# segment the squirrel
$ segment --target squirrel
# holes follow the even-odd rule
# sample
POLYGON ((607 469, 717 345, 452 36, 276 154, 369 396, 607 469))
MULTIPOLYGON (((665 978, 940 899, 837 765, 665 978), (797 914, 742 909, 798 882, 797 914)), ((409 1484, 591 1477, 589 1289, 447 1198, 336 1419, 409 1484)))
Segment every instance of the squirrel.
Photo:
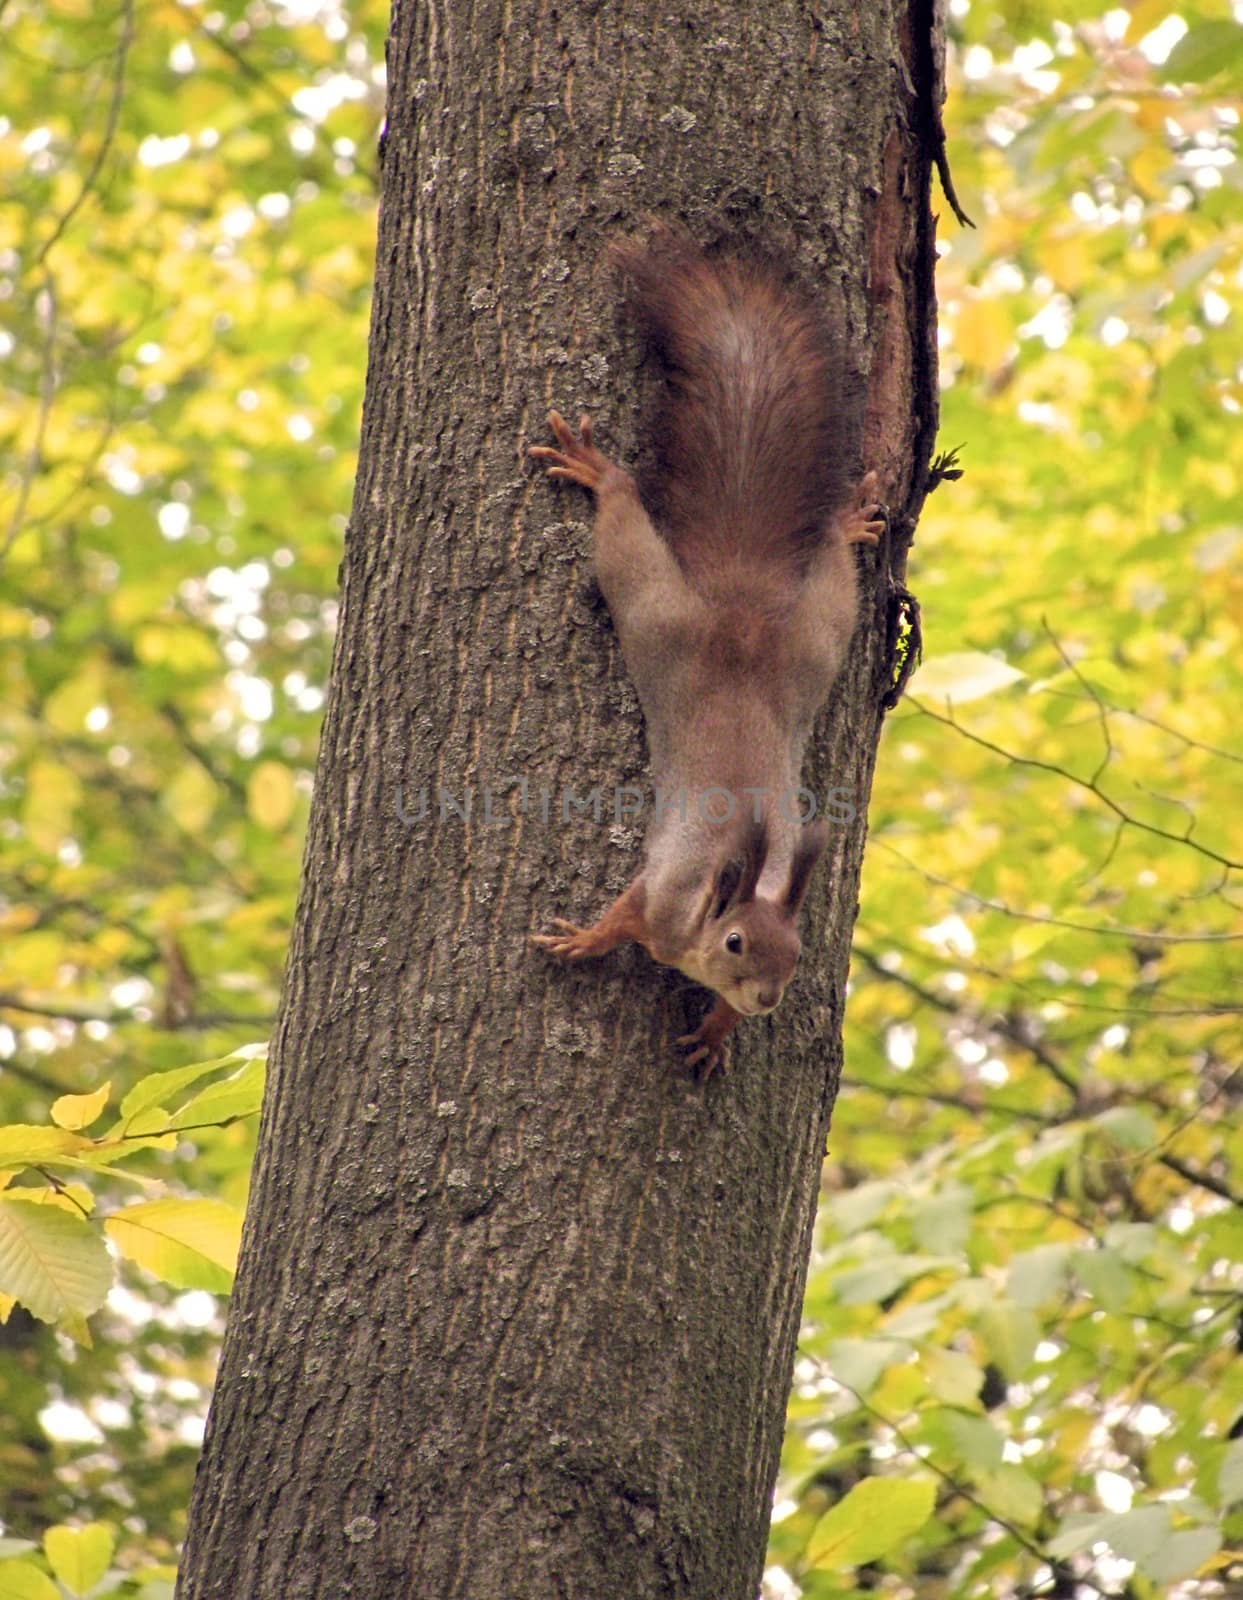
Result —
POLYGON ((702 1080, 723 1064, 724 1040, 742 1017, 771 1013, 781 999, 801 953, 796 921, 815 865, 828 840, 824 823, 801 821, 797 802, 803 756, 813 723, 845 660, 858 609, 852 545, 876 544, 885 526, 873 471, 852 487, 848 477, 854 401, 831 330, 813 305, 772 261, 731 248, 709 255, 688 237, 663 230, 651 242, 614 248, 630 299, 668 373, 664 411, 656 427, 659 457, 655 519, 645 510, 633 477, 599 452, 587 415, 574 431, 556 410, 547 418, 557 445, 529 448, 551 477, 585 486, 595 495, 594 550, 596 573, 643 709, 657 803, 640 872, 597 922, 586 928, 559 918, 533 941, 569 962, 602 955, 628 939, 716 993, 715 1004, 697 1029, 677 1041, 702 1080))

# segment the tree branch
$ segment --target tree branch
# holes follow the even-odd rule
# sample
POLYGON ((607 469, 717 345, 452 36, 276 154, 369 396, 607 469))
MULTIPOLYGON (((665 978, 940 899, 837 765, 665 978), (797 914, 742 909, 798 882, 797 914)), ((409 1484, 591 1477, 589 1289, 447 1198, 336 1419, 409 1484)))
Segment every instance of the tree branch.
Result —
POLYGON ((59 218, 38 253, 35 266, 42 266, 78 211, 92 192, 112 146, 119 120, 125 82, 127 58, 134 38, 134 0, 124 0, 121 12, 121 34, 115 54, 115 64, 112 91, 104 130, 99 147, 77 195, 59 218))
MULTIPOLYGON (((63 1002, 55 1003, 27 998, 9 991, 0 991, 0 1009, 74 1023, 97 1022, 113 1025, 151 1022, 154 1018, 139 1015, 137 1009, 74 1006, 63 1002)), ((274 1021, 272 1015, 252 1015, 223 1012, 197 1013, 171 1024, 161 1024, 162 1032, 199 1031, 220 1026, 244 1026, 270 1031, 274 1021)))

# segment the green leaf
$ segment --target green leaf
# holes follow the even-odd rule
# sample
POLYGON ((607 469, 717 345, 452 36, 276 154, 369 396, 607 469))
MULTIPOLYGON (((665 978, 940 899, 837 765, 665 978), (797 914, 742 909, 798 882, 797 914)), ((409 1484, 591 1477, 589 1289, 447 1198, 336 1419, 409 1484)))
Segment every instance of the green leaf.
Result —
POLYGON ((1040 1483, 1017 1464, 1003 1462, 998 1466, 984 1470, 975 1476, 975 1485, 989 1510, 1011 1522, 1030 1527, 1037 1525, 1043 1510, 1043 1494, 1040 1483))
POLYGON ((107 1525, 96 1522, 79 1529, 59 1525, 49 1528, 43 1536, 44 1549, 55 1577, 73 1596, 84 1596, 99 1583, 108 1569, 115 1547, 115 1536, 107 1525))
POLYGON ((931 1347, 921 1353, 921 1363, 927 1376, 930 1389, 937 1399, 948 1405, 968 1407, 975 1403, 983 1382, 983 1371, 975 1362, 959 1352, 931 1347))
POLYGON ((919 1203, 914 1209, 912 1227, 916 1242, 922 1250, 943 1254, 962 1251, 969 1235, 974 1201, 973 1192, 963 1184, 949 1184, 919 1203))
POLYGON ((985 1417, 950 1411, 945 1418, 945 1427, 948 1438, 962 1463, 969 1468, 973 1476, 994 1469, 1002 1463, 1005 1440, 995 1425, 985 1417))
POLYGON ((1007 1275, 1007 1287, 1010 1298, 1019 1307, 1034 1308, 1056 1296, 1065 1285, 1071 1248, 1068 1244, 1057 1243, 1035 1247, 1012 1258, 1007 1275))
POLYGON ((1026 675, 998 657, 978 652, 955 652, 927 658, 917 671, 910 692, 914 697, 941 700, 958 706, 998 692, 1023 679, 1026 675))
POLYGON ((1075 1251, 1073 1258, 1075 1275, 1096 1301, 1104 1310, 1117 1313, 1123 1312, 1129 1303, 1134 1287, 1133 1275, 1116 1251, 1104 1247, 1096 1248, 1090 1247, 1075 1251))
POLYGON ((239 1117, 255 1114, 261 1107, 267 1063, 262 1059, 256 1059, 249 1062, 238 1072, 219 1082, 210 1085, 176 1112, 166 1126, 169 1131, 224 1123, 239 1117))
POLYGON ((1072 1556, 1090 1548, 1095 1544, 1105 1542, 1105 1528, 1113 1519, 1115 1514, 1099 1512, 1076 1512, 1069 1515, 1062 1520, 1056 1533, 1047 1543, 1047 1554, 1059 1559, 1072 1556))
POLYGON ((173 1579, 161 1577, 156 1577, 145 1582, 139 1591, 138 1600, 175 1600, 175 1583, 173 1579))
POLYGON ((164 1107, 182 1089, 211 1073, 227 1067, 241 1067, 257 1047, 251 1046, 244 1051, 236 1051, 227 1056, 193 1064, 161 1073, 150 1074, 138 1081, 121 1102, 119 1129, 134 1131, 130 1126, 139 1113, 158 1107, 164 1107))
POLYGON ((1143 1574, 1156 1584, 1169 1585, 1194 1575, 1202 1566, 1216 1555, 1222 1544, 1220 1529, 1213 1527, 1175 1531, 1167 1536, 1156 1549, 1149 1552, 1137 1564, 1143 1574))
POLYGON ((1224 74, 1237 75, 1243 68, 1243 30, 1236 21, 1212 20, 1192 27, 1172 49, 1161 71, 1161 75, 1167 82, 1202 83, 1224 74))
POLYGON ((910 1346, 901 1341, 878 1337, 869 1339, 849 1338, 836 1340, 828 1347, 827 1358, 828 1370, 833 1378, 861 1396, 865 1396, 871 1392, 885 1370, 896 1361, 907 1359, 910 1353, 910 1346))
POLYGON ((0 1560, 0 1600, 62 1600, 60 1593, 50 1578, 39 1568, 24 1560, 0 1560))
POLYGON ((871 1562, 895 1548, 919 1530, 931 1516, 936 1496, 932 1479, 868 1478, 851 1489, 847 1495, 818 1521, 809 1539, 806 1554, 809 1565, 820 1570, 839 1570, 871 1562))
POLYGON ((0 1195, 0 1293, 14 1296, 35 1316, 47 1322, 93 1313, 103 1302, 113 1282, 113 1265, 97 1230, 81 1218, 55 1206, 35 1203, 10 1194, 0 1195))
POLYGON ((887 1182, 876 1181, 866 1183, 832 1196, 827 1205, 827 1214, 842 1234, 848 1236, 867 1228, 882 1215, 898 1191, 896 1186, 887 1182))
POLYGON ((886 1300, 909 1282, 933 1272, 957 1266, 957 1262, 951 1257, 938 1258, 912 1255, 882 1254, 877 1259, 834 1274, 834 1287, 837 1298, 843 1305, 869 1304, 886 1300))
POLYGON ((1217 1471, 1216 1503, 1223 1508, 1232 1506, 1243 1499, 1243 1439, 1234 1439, 1227 1444, 1217 1471))
POLYGON ((88 1147, 90 1142, 65 1129, 40 1125, 15 1125, 0 1127, 0 1170, 16 1171, 29 1166, 42 1164, 60 1155, 75 1153, 88 1147))
POLYGON ((1132 1106, 1118 1106, 1110 1108, 1093 1119, 1092 1125, 1106 1132, 1119 1144, 1128 1149, 1145 1151, 1152 1148, 1159 1140, 1156 1124, 1151 1114, 1143 1108, 1132 1106))
POLYGON ((1114 1554, 1142 1566, 1171 1535, 1171 1512, 1165 1505, 1138 1506, 1123 1513, 1075 1514, 1066 1519, 1048 1545, 1048 1553, 1059 1558, 1075 1554, 1101 1542, 1106 1543, 1114 1554))
POLYGON ((1129 1265, 1140 1265, 1150 1259, 1159 1247, 1161 1238, 1159 1230, 1151 1223, 1119 1222, 1110 1225, 1104 1236, 1104 1244, 1115 1251, 1121 1259, 1129 1265))
POLYGON ((1029 1366, 1040 1338, 1039 1324, 1029 1308, 1002 1301, 983 1310, 979 1316, 980 1329, 994 1361, 1007 1378, 1014 1379, 1022 1376, 1029 1366))
POLYGON ((201 1288, 218 1293, 226 1292, 231 1285, 239 1247, 242 1219, 240 1212, 221 1201, 202 1199, 165 1199, 131 1205, 107 1218, 105 1230, 124 1256, 177 1288, 201 1288))

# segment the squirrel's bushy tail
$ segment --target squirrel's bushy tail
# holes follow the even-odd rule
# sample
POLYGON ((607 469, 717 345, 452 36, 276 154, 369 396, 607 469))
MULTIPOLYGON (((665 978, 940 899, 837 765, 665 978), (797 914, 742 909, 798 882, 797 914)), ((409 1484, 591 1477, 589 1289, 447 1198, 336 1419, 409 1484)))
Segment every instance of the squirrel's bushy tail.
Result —
POLYGON ((625 244, 614 251, 634 309, 667 367, 671 393, 655 431, 660 451, 656 512, 683 564, 693 573, 735 565, 800 566, 823 536, 830 514, 846 500, 856 446, 857 406, 830 326, 776 264, 762 257, 729 248, 709 254, 684 235, 662 230, 647 244, 625 244))

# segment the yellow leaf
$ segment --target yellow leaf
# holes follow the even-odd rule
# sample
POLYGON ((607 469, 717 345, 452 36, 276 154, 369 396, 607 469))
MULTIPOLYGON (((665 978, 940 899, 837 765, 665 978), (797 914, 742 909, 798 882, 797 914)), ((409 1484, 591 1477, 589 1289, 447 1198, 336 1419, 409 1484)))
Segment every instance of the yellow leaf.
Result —
POLYGON ((109 1080, 92 1093, 75 1095, 67 1094, 58 1098, 51 1107, 51 1118, 59 1127, 73 1131, 77 1131, 90 1126, 101 1114, 108 1100, 111 1085, 109 1080))
POLYGON ((1039 952, 1050 941, 1061 934, 1062 930, 1052 925, 1032 922, 1015 924, 1010 934, 1009 940, 1012 958, 1018 962, 1026 961, 1039 952))
POLYGON ((197 762, 190 761, 184 764, 172 778, 162 793, 161 802, 164 808, 185 832, 196 833, 206 828, 214 813, 218 797, 215 783, 197 762))
POLYGON ((89 1147, 89 1141, 67 1130, 41 1125, 26 1125, 17 1124, 0 1127, 0 1168, 16 1171, 64 1156, 71 1155, 89 1147))
POLYGON ((818 1570, 837 1570, 868 1564, 911 1537, 931 1516, 935 1501, 935 1484, 928 1478, 871 1477, 855 1485, 817 1524, 808 1541, 807 1560, 818 1570))
POLYGON ((70 831, 81 799, 81 784, 74 773, 53 761, 40 759, 33 762, 27 772, 23 819, 27 836, 36 849, 48 854, 55 854, 70 831))
POLYGON ((967 364, 986 370, 992 370, 1002 365, 1012 351, 1014 340, 1011 317, 1001 303, 993 299, 966 299, 960 305, 955 316, 951 318, 952 345, 967 364))
POLYGON ((59 732, 78 734, 82 732, 87 714, 105 700, 103 673, 97 663, 91 663, 63 683, 46 698, 43 707, 43 715, 49 726, 59 732))
POLYGON ((1172 10, 1168 0, 1133 0, 1127 25, 1122 37, 1133 44, 1158 27, 1169 15, 1172 10))
POLYGON ((1023 672, 995 656, 969 651, 927 657, 916 675, 914 694, 918 697, 942 699, 957 704, 963 704, 1003 690, 1024 678, 1023 672))
POLYGON ((93 1349, 93 1343, 88 1322, 85 1317, 73 1314, 67 1314, 57 1321, 58 1331, 65 1334, 80 1348, 88 1350, 93 1349))
POLYGON ((50 1578, 30 1561, 18 1560, 0 1560, 0 1600, 61 1600, 60 1593, 50 1578))
POLYGON ((103 1578, 110 1564, 115 1546, 115 1537, 107 1525, 97 1522, 78 1529, 59 1524, 48 1529, 43 1538, 44 1550, 55 1577, 73 1596, 83 1596, 103 1578))
POLYGON ((30 1202, 9 1191, 0 1197, 0 1286, 4 1293, 17 1296, 34 1316, 51 1323, 87 1316, 102 1304, 113 1281, 113 1265, 96 1229, 77 1216, 67 1214, 58 1207, 30 1202))
POLYGON ((127 1258, 178 1288, 203 1288, 218 1293, 230 1288, 240 1242, 242 1214, 223 1202, 203 1199, 164 1199, 132 1205, 112 1215, 105 1223, 106 1232, 127 1258))
POLYGON ((127 573, 126 581, 113 590, 107 600, 109 614, 116 623, 126 628, 159 615, 169 607, 169 587, 166 578, 162 576, 147 580, 131 579, 127 573))
POLYGON ((1164 143, 1146 145, 1128 164, 1130 174, 1138 189, 1149 198, 1162 196, 1168 186, 1167 180, 1171 170, 1170 154, 1164 143))
POLYGON ((54 1206, 76 1216, 82 1216, 94 1210, 94 1196, 86 1186, 79 1183, 35 1188, 24 1186, 10 1192, 31 1204, 54 1206))
POLYGON ((1071 233, 1051 231, 1034 243, 1041 265, 1059 288, 1072 292, 1078 290, 1099 269, 1093 246, 1083 232, 1076 231, 1071 233))
POLYGON ((138 628, 134 636, 135 650, 140 660, 149 665, 164 665, 186 674, 219 671, 220 657, 215 645, 198 629, 192 626, 149 623, 138 628))
POLYGON ((63 934, 57 929, 37 928, 24 932, 19 928, 14 932, 22 932, 22 937, 6 940, 4 950, 5 980, 11 985, 21 984, 25 990, 24 997, 36 1004, 42 1003, 43 997, 36 991, 55 988, 63 967, 65 948, 63 934))
POLYGON ((284 827, 292 815, 296 797, 293 775, 290 769, 282 763, 270 760, 259 763, 251 774, 247 789, 248 809, 253 819, 263 827, 274 830, 284 827))

